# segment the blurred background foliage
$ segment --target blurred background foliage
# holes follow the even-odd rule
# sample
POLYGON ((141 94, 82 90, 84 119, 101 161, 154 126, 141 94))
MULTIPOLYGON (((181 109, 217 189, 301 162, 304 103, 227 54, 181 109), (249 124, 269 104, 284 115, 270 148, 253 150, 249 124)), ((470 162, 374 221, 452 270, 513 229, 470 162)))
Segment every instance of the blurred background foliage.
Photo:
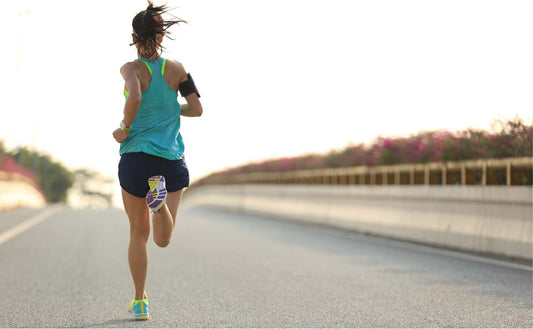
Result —
POLYGON ((73 177, 71 172, 61 163, 53 160, 49 155, 34 151, 26 147, 20 147, 11 152, 7 152, 3 142, 0 142, 0 169, 9 173, 17 173, 33 180, 39 185, 47 201, 52 203, 65 202, 67 198, 67 192, 73 183, 73 177))

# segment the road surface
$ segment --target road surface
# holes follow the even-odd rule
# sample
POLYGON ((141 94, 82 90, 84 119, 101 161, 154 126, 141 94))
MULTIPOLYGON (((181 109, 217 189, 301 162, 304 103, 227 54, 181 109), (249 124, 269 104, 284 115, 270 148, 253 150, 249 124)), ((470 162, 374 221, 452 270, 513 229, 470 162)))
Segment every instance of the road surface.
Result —
POLYGON ((172 244, 163 250, 150 240, 147 291, 150 301, 151 321, 134 323, 126 308, 134 293, 127 262, 127 250, 129 230, 126 216, 121 210, 23 209, 0 213, 0 327, 525 327, 533 327, 532 294, 532 272, 526 266, 333 229, 197 207, 187 207, 183 204, 172 244))

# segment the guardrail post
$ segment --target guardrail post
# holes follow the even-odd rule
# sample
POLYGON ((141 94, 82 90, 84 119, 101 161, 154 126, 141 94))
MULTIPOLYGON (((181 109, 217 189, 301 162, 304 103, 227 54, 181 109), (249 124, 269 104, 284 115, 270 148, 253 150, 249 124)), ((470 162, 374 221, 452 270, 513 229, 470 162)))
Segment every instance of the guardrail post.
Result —
POLYGON ((242 174, 209 177, 206 181, 202 181, 197 184, 294 184, 353 185, 399 185, 404 184, 413 185, 420 182, 420 174, 423 170, 423 185, 430 185, 437 182, 432 178, 432 170, 436 171, 440 170, 441 186, 448 185, 448 176, 455 179, 452 184, 458 183, 462 185, 472 184, 470 177, 466 177, 469 170, 476 174, 476 184, 483 186, 497 184, 502 184, 510 186, 514 183, 518 185, 531 185, 531 172, 533 165, 533 157, 517 157, 518 158, 472 160, 468 161, 432 163, 422 165, 418 164, 368 167, 364 166, 334 169, 325 169, 304 170, 293 172, 241 173, 242 174), (513 170, 518 170, 515 174, 515 181, 513 181, 513 170), (482 177, 478 181, 480 172, 482 177))
POLYGON ((511 186, 511 162, 509 161, 507 161, 506 166, 506 176, 507 186, 511 186))
POLYGON ((482 186, 486 186, 487 184, 487 163, 485 162, 483 162, 482 167, 482 186))
POLYGON ((340 175, 338 184, 341 185, 346 185, 346 173, 342 172, 337 173, 340 175))

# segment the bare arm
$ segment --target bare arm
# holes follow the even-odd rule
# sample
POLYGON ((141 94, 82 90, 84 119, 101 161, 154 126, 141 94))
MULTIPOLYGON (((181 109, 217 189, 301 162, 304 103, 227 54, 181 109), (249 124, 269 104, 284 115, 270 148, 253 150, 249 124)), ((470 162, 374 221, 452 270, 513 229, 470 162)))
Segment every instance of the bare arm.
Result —
MULTIPOLYGON (((121 67, 121 73, 125 81, 125 87, 128 92, 128 96, 125 104, 123 121, 127 127, 131 127, 132 124, 137 114, 142 98, 141 86, 137 68, 133 63, 128 63, 121 67)), ((128 131, 119 128, 113 132, 114 138, 120 143, 124 142, 129 135, 128 131)))
MULTIPOLYGON (((185 96, 186 104, 180 104, 181 108, 180 116, 193 117, 200 117, 203 113, 203 108, 199 97, 196 93, 192 93, 192 94, 185 96)), ((175 63, 179 73, 179 77, 178 83, 176 86, 176 91, 179 87, 179 84, 187 80, 188 76, 185 69, 181 63, 175 61, 175 63)))
POLYGON ((128 127, 132 127, 131 126, 136 116, 142 99, 141 86, 137 68, 133 63, 129 63, 124 65, 121 69, 121 73, 125 81, 126 90, 127 90, 129 94, 126 101, 124 111, 124 116, 123 120, 128 127))
POLYGON ((202 115, 203 113, 203 108, 200 100, 196 93, 191 94, 185 97, 187 104, 181 104, 181 116, 194 117, 198 117, 202 115))

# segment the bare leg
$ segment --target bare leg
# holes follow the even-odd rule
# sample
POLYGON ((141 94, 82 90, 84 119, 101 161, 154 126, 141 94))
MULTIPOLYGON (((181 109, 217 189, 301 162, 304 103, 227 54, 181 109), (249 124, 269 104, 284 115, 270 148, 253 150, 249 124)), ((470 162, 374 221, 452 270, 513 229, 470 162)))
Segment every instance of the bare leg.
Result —
POLYGON ((165 205, 161 208, 159 212, 152 215, 153 229, 153 235, 155 243, 160 247, 166 247, 171 241, 175 224, 178 209, 179 205, 182 195, 183 189, 175 192, 168 193, 167 198, 165 205))
POLYGON ((124 206, 130 222, 130 241, 128 251, 128 259, 131 273, 135 288, 135 299, 140 300, 145 299, 145 286, 147 274, 148 259, 147 248, 147 241, 150 233, 149 212, 144 198, 140 198, 132 195, 122 189, 122 195, 124 206))

